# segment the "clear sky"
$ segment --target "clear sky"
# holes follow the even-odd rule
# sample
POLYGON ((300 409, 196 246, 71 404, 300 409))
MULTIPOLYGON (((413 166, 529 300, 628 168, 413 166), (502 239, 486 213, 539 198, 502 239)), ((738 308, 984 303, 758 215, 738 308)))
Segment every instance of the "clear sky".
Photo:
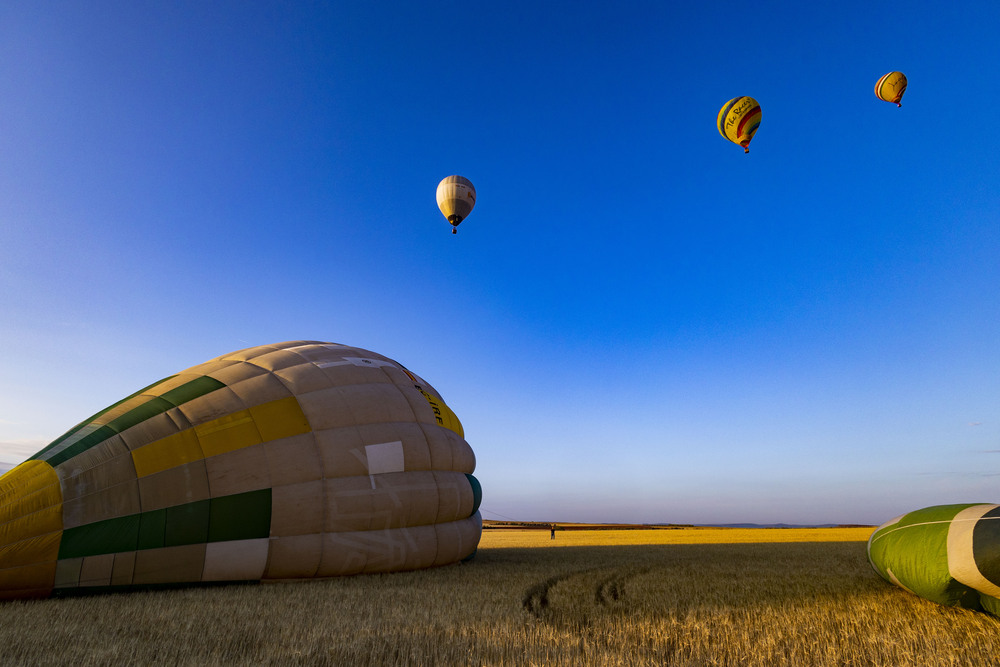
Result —
POLYGON ((0 463, 16 464, 86 417, 155 380, 229 351, 283 340, 320 339, 364 347, 396 359, 432 383, 463 421, 484 490, 485 519, 706 523, 880 523, 903 512, 938 503, 1000 501, 1000 64, 998 2, 605 2, 63 2, 8 0, 0 4, 0 463), (749 155, 720 136, 715 125, 719 107, 739 94, 756 97, 764 113, 749 155), (435 206, 435 186, 450 173, 469 177, 478 191, 477 208, 454 236, 435 206), (875 80, 895 69, 910 79, 902 109, 874 98, 875 80))

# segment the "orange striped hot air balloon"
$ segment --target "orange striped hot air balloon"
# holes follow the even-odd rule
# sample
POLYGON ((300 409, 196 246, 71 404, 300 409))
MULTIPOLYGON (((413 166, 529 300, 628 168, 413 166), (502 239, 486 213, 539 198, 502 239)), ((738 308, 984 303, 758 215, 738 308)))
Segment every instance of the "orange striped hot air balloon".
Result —
POLYGON ((874 89, 876 96, 880 99, 887 102, 894 103, 901 108, 901 99, 907 87, 907 78, 902 72, 894 71, 883 75, 877 82, 874 89))
POLYGON ((720 134, 726 139, 743 147, 746 153, 749 153, 749 145, 760 124, 761 118, 761 108, 759 104, 753 97, 741 96, 732 99, 725 104, 720 111, 717 118, 717 124, 720 134))

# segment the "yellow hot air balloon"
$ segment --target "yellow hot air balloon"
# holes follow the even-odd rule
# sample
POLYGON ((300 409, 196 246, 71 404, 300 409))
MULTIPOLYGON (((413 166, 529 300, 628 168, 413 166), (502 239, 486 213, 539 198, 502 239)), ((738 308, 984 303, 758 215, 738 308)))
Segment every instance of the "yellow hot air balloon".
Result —
POLYGON ((436 194, 437 205, 445 217, 453 226, 453 233, 457 233, 457 226, 467 217, 474 207, 476 199, 476 192, 472 182, 461 176, 453 175, 445 178, 438 184, 436 194))
POLYGON ((874 91, 877 97, 882 100, 892 103, 896 103, 898 107, 901 107, 901 99, 907 87, 907 80, 904 74, 900 72, 894 71, 886 74, 881 77, 875 85, 874 91))
POLYGON ((365 349, 314 341, 292 341, 233 352, 177 373, 121 400, 73 428, 25 462, 0 477, 0 600, 174 584, 306 578, 415 569, 457 562, 475 553, 481 534, 481 487, 472 474, 476 462, 459 420, 430 385, 397 362, 365 349))
POLYGON ((760 124, 761 118, 761 107, 753 97, 741 96, 732 99, 725 104, 720 111, 717 118, 717 124, 720 134, 726 139, 743 147, 746 153, 749 153, 749 145, 760 124))

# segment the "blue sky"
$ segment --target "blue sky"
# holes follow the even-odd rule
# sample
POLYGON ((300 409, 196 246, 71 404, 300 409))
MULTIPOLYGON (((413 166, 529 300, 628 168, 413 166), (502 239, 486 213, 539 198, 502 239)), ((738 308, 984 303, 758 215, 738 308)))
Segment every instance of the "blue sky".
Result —
POLYGON ((459 414, 477 456, 485 517, 564 521, 878 523, 918 507, 949 502, 1000 502, 1000 145, 992 126, 1000 100, 996 2, 818 3, 605 3, 39 2, 0 4, 0 396, 0 463, 16 464, 79 421, 154 380, 234 349, 287 340, 316 338, 364 347, 392 357, 426 378, 459 414), (717 134, 718 108, 738 94, 756 97, 764 113, 749 155, 717 134), (469 177, 479 192, 476 209, 454 236, 434 205, 435 184, 450 173, 469 177), (895 69, 910 79, 902 109, 874 98, 874 81, 895 69))

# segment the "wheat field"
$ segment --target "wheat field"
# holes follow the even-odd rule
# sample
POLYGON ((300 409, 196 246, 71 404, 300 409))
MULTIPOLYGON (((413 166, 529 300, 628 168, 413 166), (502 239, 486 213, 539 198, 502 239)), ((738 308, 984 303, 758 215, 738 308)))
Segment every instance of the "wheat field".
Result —
POLYGON ((476 558, 457 565, 423 571, 301 582, 153 591, 0 604, 0 662, 7 664, 121 664, 241 665, 250 664, 397 665, 990 665, 1000 653, 1000 620, 981 613, 940 607, 883 582, 868 566, 864 547, 870 528, 839 536, 781 531, 729 531, 729 542, 681 543, 685 540, 725 539, 712 529, 681 531, 558 531, 554 541, 548 531, 487 531, 476 558))

